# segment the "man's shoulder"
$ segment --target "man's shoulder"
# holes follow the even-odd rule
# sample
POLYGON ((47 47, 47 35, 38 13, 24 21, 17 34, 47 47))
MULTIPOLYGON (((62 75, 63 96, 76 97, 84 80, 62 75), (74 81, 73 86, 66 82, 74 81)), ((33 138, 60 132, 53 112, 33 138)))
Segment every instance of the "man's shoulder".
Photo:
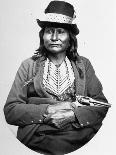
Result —
POLYGON ((80 62, 84 62, 83 63, 85 67, 85 68, 90 64, 90 60, 87 58, 83 56, 79 56, 82 61, 80 62))
POLYGON ((89 62, 89 59, 83 56, 79 56, 81 60, 85 63, 89 62))
POLYGON ((94 72, 94 70, 90 60, 88 58, 81 56, 80 57, 80 58, 82 61, 85 67, 86 72, 88 70, 92 70, 90 71, 94 72))
POLYGON ((20 68, 25 68, 23 69, 28 70, 28 68, 33 67, 33 66, 35 62, 32 58, 33 57, 30 57, 26 59, 21 62, 20 68))
POLYGON ((33 69, 34 68, 38 68, 35 66, 40 66, 37 64, 41 64, 41 62, 45 59, 43 57, 39 57, 35 59, 32 57, 34 56, 30 57, 22 61, 21 66, 22 67, 26 69, 27 70, 33 69))
POLYGON ((29 64, 34 63, 34 59, 33 61, 32 57, 30 57, 22 61, 23 64, 29 64))

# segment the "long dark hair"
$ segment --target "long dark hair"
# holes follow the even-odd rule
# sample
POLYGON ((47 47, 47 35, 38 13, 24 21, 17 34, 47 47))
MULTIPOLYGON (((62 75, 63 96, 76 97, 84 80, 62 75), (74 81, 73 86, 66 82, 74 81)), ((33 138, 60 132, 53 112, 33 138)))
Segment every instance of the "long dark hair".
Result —
MULTIPOLYGON (((69 30, 68 29, 70 40, 70 45, 67 50, 66 53, 66 57, 67 55, 68 59, 74 61, 74 63, 79 62, 80 62, 80 58, 78 52, 77 53, 78 44, 77 39, 75 34, 74 34, 69 30)), ((43 37, 45 28, 42 28, 39 33, 40 43, 39 47, 36 51, 32 57, 35 61, 36 60, 40 57, 44 56, 46 60, 48 52, 44 45, 44 42, 43 37)), ((79 73, 80 77, 83 78, 83 73, 81 69, 79 68, 77 68, 79 73)))

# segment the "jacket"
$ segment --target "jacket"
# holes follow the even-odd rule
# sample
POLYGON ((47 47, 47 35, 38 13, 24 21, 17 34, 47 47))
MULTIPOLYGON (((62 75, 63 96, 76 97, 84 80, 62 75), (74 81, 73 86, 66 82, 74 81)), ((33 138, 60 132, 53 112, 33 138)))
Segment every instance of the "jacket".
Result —
MULTIPOLYGON (((26 145, 33 135, 36 130, 43 122, 44 117, 43 115, 46 111, 48 105, 57 103, 57 101, 53 100, 50 95, 46 92, 42 86, 42 78, 45 61, 44 59, 41 59, 38 64, 37 66, 35 61, 31 58, 27 58, 29 59, 24 60, 20 66, 16 74, 16 76, 8 96, 7 99, 6 103, 4 107, 4 112, 6 120, 9 124, 19 126, 17 134, 17 138, 23 143, 26 145), (29 91, 29 83, 33 83, 36 94, 29 97, 28 93, 32 90, 30 89, 29 91), (36 67, 38 67, 38 70, 36 76, 35 73, 36 67)), ((79 78, 79 73, 77 69, 77 64, 79 67, 79 62, 75 65, 73 61, 72 64, 74 71, 76 83, 76 94, 88 96, 92 98, 103 102, 107 102, 107 100, 104 95, 102 91, 102 86, 99 80, 95 74, 95 72, 90 62, 87 58, 79 56, 84 66, 84 81, 80 79, 79 78)), ((75 128, 78 130, 82 129, 86 131, 87 128, 91 128, 94 130, 95 134, 101 126, 104 118, 109 108, 103 107, 82 106, 84 107, 78 107, 75 111, 75 115, 78 121, 78 122, 74 124, 75 128)), ((80 65, 80 68, 83 67, 80 65)))

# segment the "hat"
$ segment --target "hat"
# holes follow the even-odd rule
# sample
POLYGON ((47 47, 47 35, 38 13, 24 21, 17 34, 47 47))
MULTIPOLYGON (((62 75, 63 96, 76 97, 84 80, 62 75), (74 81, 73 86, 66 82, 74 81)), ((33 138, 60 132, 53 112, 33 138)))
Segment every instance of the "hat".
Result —
POLYGON ((69 30, 71 30, 72 33, 76 35, 79 34, 79 29, 78 29, 76 24, 72 24, 73 21, 76 16, 75 15, 74 7, 71 4, 64 1, 51 1, 45 10, 45 12, 46 20, 44 21, 40 21, 38 18, 37 21, 38 25, 42 28, 49 27, 60 27, 65 28, 69 30))

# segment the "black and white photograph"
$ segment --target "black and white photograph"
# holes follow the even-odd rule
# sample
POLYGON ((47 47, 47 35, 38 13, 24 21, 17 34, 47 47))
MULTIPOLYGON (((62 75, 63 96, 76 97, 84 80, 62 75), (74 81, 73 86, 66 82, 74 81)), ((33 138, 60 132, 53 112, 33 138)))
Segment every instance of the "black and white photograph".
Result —
POLYGON ((107 155, 116 153, 115 146, 115 133, 116 109, 115 81, 116 77, 115 62, 116 55, 115 53, 116 47, 115 43, 116 37, 116 10, 115 12, 116 2, 113 0, 99 1, 93 0, 86 1, 64 0, 47 0, 43 1, 39 0, 31 1, 0 0, 0 49, 1 53, 0 62, 1 71, 0 82, 0 116, 1 122, 0 135, 1 155, 21 154, 22 155, 62 155, 69 154, 73 155, 77 154, 82 155, 93 155, 103 154, 107 155))

